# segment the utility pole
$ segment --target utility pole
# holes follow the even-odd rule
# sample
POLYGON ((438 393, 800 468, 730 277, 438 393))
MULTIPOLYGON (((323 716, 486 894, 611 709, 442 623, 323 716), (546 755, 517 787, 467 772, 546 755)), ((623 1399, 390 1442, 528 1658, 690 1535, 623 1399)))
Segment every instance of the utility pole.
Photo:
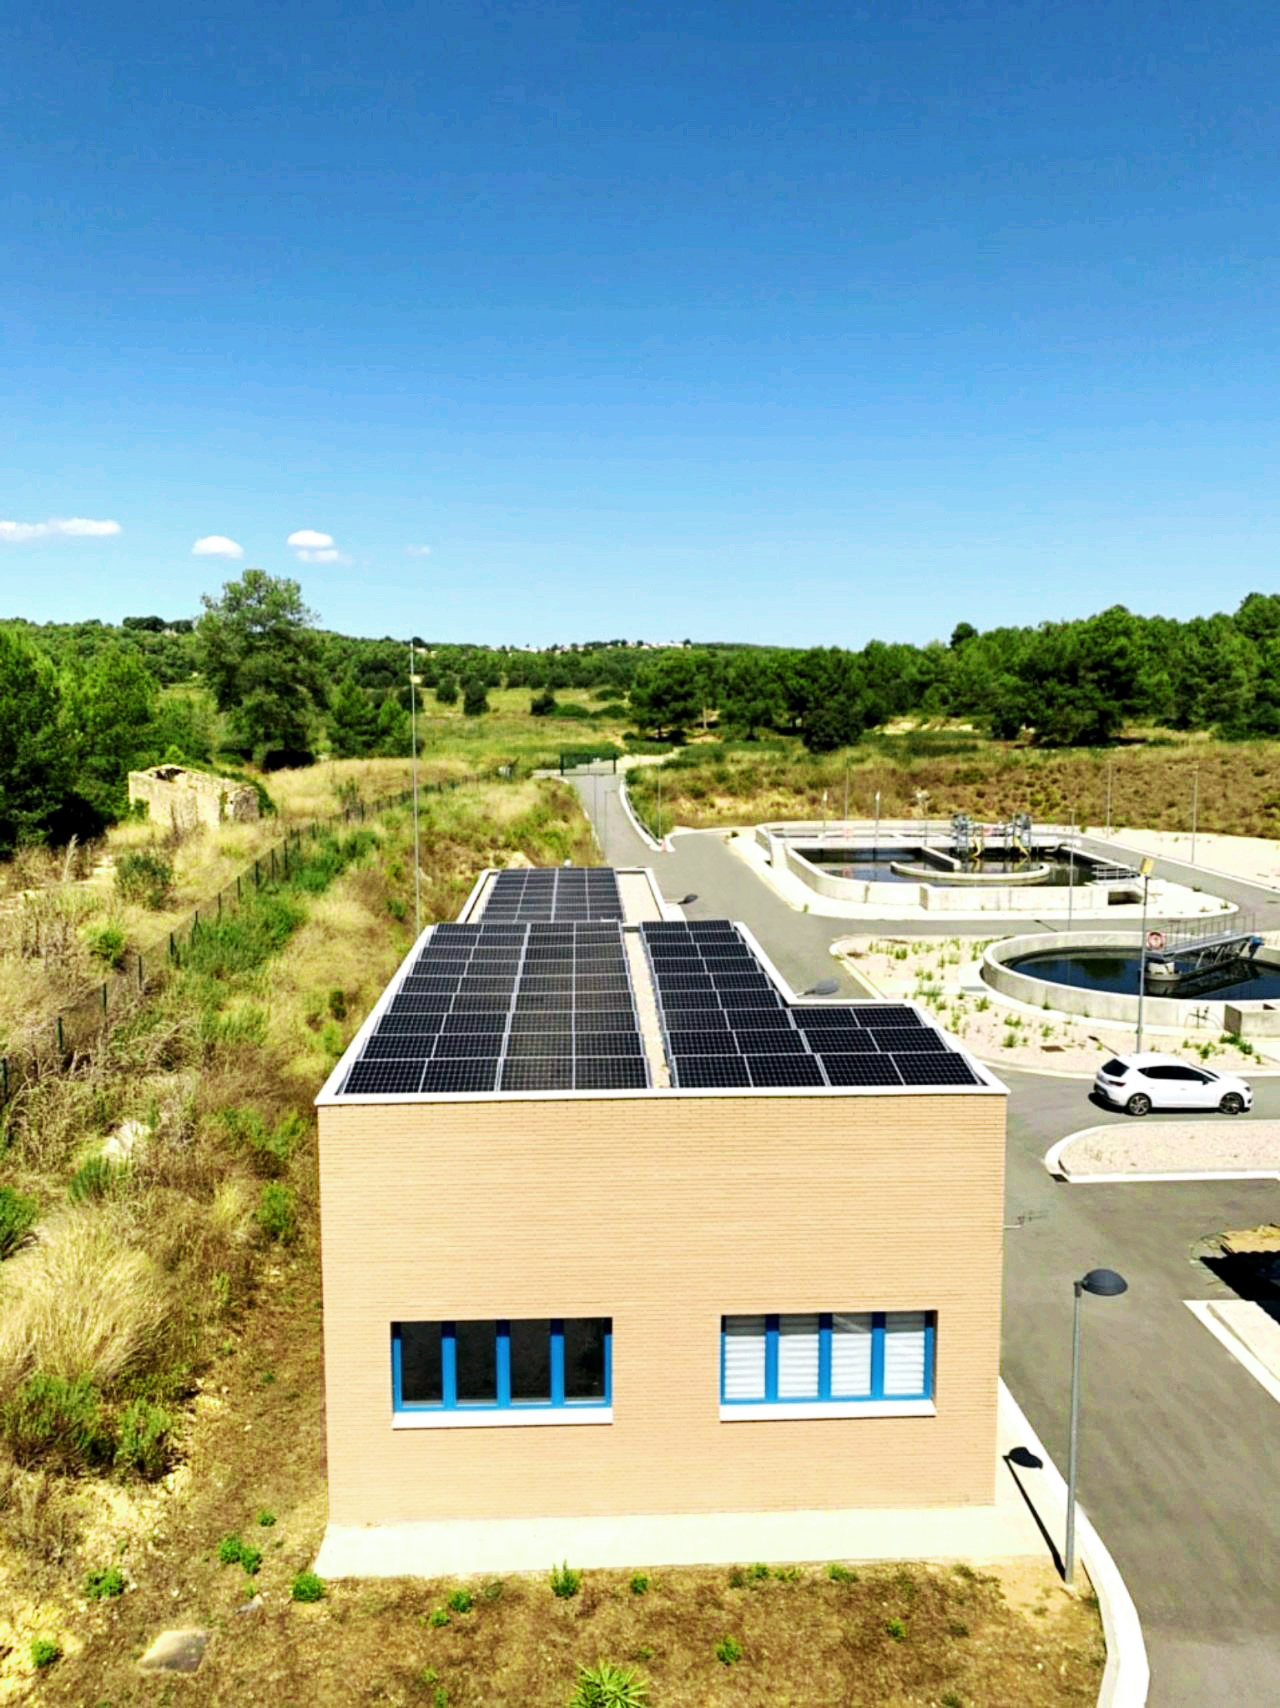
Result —
POLYGON ((414 643, 412 638, 409 644, 409 681, 411 700, 411 738, 413 793, 415 905, 415 941, 421 933, 421 882, 418 761, 416 738, 416 709, 417 679, 414 667, 414 643))
POLYGON ((1111 833, 1112 825, 1112 786, 1114 762, 1109 759, 1107 767, 1106 806, 1106 832, 1109 837, 1111 833))
POLYGON ((850 773, 850 762, 846 758, 844 785, 843 820, 845 835, 848 836, 849 818, 849 795, 850 773))
POLYGON ((1192 805, 1191 814, 1191 849, 1190 862, 1194 867, 1196 860, 1197 824, 1198 816, 1198 777, 1199 769, 1198 764, 1194 767, 1193 774, 1192 805))
POLYGON ((1144 1003, 1147 950, 1147 914, 1149 881, 1153 866, 1153 862, 1149 857, 1142 861, 1140 869, 1143 879, 1143 895, 1136 1041, 1136 1051, 1141 1054, 1143 1044, 1144 1003))
POLYGON ((662 838, 662 800, 661 769, 660 765, 657 769, 656 785, 657 789, 657 835, 656 840, 661 844, 662 838))
POLYGON ((874 797, 875 813, 875 826, 873 848, 873 866, 878 862, 878 846, 880 827, 881 799, 881 792, 877 790, 874 797))
POLYGON ((1075 808, 1073 803, 1071 810, 1071 826, 1068 845, 1069 861, 1068 931, 1072 929, 1073 917, 1074 878, 1075 826, 1075 808))

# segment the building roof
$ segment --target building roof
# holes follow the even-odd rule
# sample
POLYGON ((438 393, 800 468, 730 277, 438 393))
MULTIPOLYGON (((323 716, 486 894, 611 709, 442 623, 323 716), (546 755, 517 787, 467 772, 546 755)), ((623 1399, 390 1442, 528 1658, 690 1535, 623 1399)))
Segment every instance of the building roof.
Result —
POLYGON ((913 1003, 865 1001, 810 1002, 796 998, 745 926, 726 920, 688 920, 663 901, 650 872, 557 868, 483 873, 457 921, 426 928, 320 1093, 319 1103, 431 1101, 440 1098, 786 1094, 1003 1093, 1004 1088, 913 1003))

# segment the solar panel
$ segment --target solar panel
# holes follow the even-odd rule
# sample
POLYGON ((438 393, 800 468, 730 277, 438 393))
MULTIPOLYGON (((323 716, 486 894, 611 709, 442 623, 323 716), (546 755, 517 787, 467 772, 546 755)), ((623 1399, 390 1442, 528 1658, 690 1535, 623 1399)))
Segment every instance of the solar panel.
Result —
POLYGON ((739 1055, 714 1057, 680 1057, 673 1065, 673 1080, 679 1088, 730 1088, 750 1085, 746 1064, 739 1055))
POLYGON ((498 1074, 498 1058, 483 1059, 436 1059, 428 1063, 423 1074, 421 1089, 422 1093, 456 1093, 495 1090, 498 1074))
POLYGON ((708 1031, 677 1031, 668 1033, 669 1050, 674 1056, 735 1055, 739 1053, 733 1034, 726 1030, 720 1033, 708 1031))
POLYGON ((832 1004, 821 1006, 793 1005, 792 1013, 797 1022, 808 1030, 831 1028, 841 1029, 862 1024, 859 1018, 860 1011, 857 1007, 845 1004, 832 1004))
POLYGON ((912 1027, 900 1027, 868 1029, 875 1038, 881 1049, 893 1052, 903 1050, 919 1052, 945 1052, 950 1048, 940 1034, 926 1026, 912 1027))
POLYGON ((483 918, 523 921, 620 920, 624 917, 615 873, 609 869, 556 868, 525 871, 506 871, 495 874, 486 896, 483 918))
POLYGON ((591 1055, 610 1058, 634 1057, 643 1058, 643 1042, 637 1035, 621 1032, 587 1033, 579 1031, 574 1034, 575 1053, 580 1057, 591 1055))
POLYGON ((808 1055, 802 1034, 787 1026, 737 1028, 734 1035, 743 1054, 759 1053, 770 1054, 808 1055))
POLYGON ((828 1081, 834 1086, 897 1085, 903 1083, 890 1057, 882 1054, 838 1054, 822 1055, 821 1059, 828 1081))
POLYGON ((398 1034, 379 1034, 367 1040, 360 1059, 364 1061, 392 1058, 423 1061, 432 1053, 436 1040, 436 1033, 398 1034))
POLYGON ((862 1006, 858 1012, 860 1022, 873 1029, 905 1025, 919 1026, 921 1022, 920 1017, 914 1009, 904 1005, 884 1004, 862 1006))
POLYGON ((560 1058, 507 1059, 502 1069, 501 1089, 505 1091, 536 1090, 562 1090, 573 1089, 573 1063, 571 1055, 560 1058))
POLYGON ((817 1061, 810 1055, 764 1054, 745 1056, 753 1087, 774 1087, 822 1085, 826 1083, 817 1061))
POLYGON ((919 1053, 896 1051, 891 1058, 906 1085, 981 1084, 979 1078, 960 1055, 952 1051, 919 1053))
POLYGON ((854 1027, 832 1028, 819 1029, 805 1028, 805 1034, 812 1050, 818 1053, 876 1053, 879 1047, 876 1041, 876 1036, 867 1029, 854 1027))
POLYGON ((379 1094, 416 1093, 419 1089, 424 1070, 423 1061, 385 1060, 360 1059, 352 1068, 342 1088, 344 1093, 379 1094))
POLYGON ((574 1063, 574 1089, 643 1089, 649 1084, 644 1058, 598 1057, 586 1057, 579 1055, 574 1063))

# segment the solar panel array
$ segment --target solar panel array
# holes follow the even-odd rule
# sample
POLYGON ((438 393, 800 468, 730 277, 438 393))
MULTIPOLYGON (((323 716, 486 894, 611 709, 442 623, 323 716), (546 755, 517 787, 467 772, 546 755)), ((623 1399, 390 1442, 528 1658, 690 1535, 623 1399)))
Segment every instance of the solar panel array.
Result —
POLYGON ((491 923, 487 914, 479 924, 438 924, 400 985, 341 1086, 344 1094, 642 1089, 650 1082, 619 923, 491 923))
POLYGON ((622 921, 624 916, 615 872, 607 868, 551 868, 502 871, 494 877, 485 900, 483 920, 489 923, 622 921))
POLYGON ((982 1083, 964 1058, 911 1008, 900 1004, 787 1005, 736 928, 728 921, 648 922, 641 929, 658 996, 673 1084, 681 1088, 747 1088, 970 1085, 982 1083))

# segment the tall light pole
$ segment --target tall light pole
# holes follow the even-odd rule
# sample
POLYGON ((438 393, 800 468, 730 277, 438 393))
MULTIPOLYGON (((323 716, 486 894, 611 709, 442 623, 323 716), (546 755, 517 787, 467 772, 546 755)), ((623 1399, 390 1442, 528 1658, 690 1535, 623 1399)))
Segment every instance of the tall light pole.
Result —
POLYGON ((1106 832, 1109 837, 1111 833, 1112 825, 1112 785, 1114 762, 1109 759, 1107 767, 1106 806, 1106 832))
POLYGON ((880 826, 881 804, 881 792, 877 790, 874 797, 875 815, 875 826, 873 844, 873 867, 878 861, 878 845, 880 826))
POLYGON ((1081 1300, 1083 1293, 1105 1298, 1118 1296, 1127 1291, 1127 1282, 1116 1271, 1100 1268, 1090 1271, 1074 1283, 1074 1312, 1073 1325, 1066 1530, 1064 1554, 1064 1580, 1069 1587, 1073 1582, 1075 1566, 1075 1535, 1078 1452, 1078 1422, 1081 1325, 1081 1300))
POLYGON ((845 836, 848 837, 849 812, 850 760, 846 759, 844 782, 843 821, 845 836))
POLYGON ((416 709, 417 679, 414 667, 414 643, 412 638, 409 644, 409 681, 411 700, 411 737, 413 796, 415 904, 415 940, 421 933, 421 900, 420 887, 421 867, 420 863, 419 784, 417 747, 416 742, 416 709))
POLYGON ((1069 865, 1068 932, 1072 929, 1073 917, 1074 876, 1075 807, 1073 803, 1071 810, 1071 824, 1068 843, 1069 865))
POLYGON ((1141 862, 1140 870, 1143 878, 1143 895, 1141 929, 1140 962, 1136 1041, 1136 1051, 1141 1053, 1143 1042, 1144 1001, 1147 951, 1147 915, 1149 882, 1153 867, 1153 861, 1148 857, 1141 862))
POLYGON ((1199 769, 1198 764, 1194 767, 1193 774, 1192 805, 1191 812, 1191 849, 1190 862, 1194 866, 1196 858, 1197 823, 1198 815, 1198 775, 1199 769))

